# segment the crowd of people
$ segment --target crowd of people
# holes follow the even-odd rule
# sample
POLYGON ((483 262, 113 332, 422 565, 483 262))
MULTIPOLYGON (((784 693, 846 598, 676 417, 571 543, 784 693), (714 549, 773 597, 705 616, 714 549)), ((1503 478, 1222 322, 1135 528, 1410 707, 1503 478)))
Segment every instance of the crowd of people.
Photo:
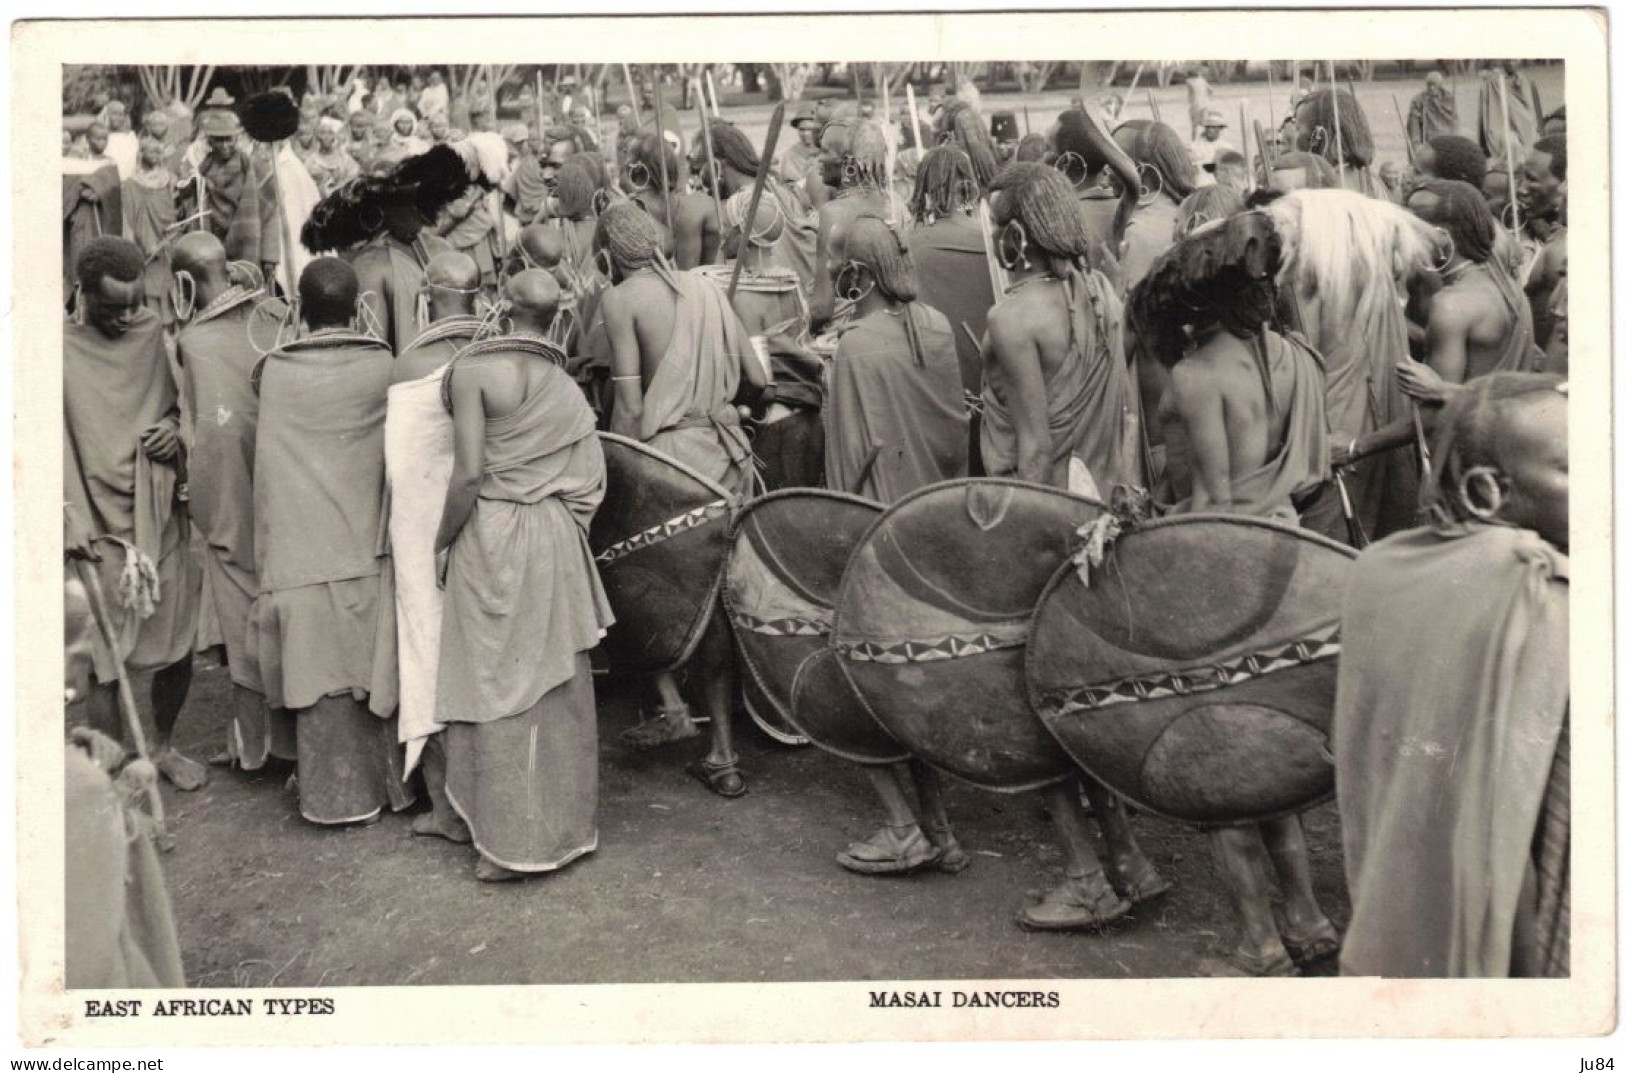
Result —
MULTIPOLYGON (((125 107, 110 100, 80 146, 64 135, 66 558, 112 628, 92 634, 87 724, 120 738, 119 683, 151 674, 141 714, 156 773, 182 791, 204 785, 207 769, 173 747, 198 651, 219 650, 233 682, 233 709, 218 761, 249 771, 289 764, 304 819, 322 825, 364 824, 427 797, 413 832, 471 844, 478 877, 504 881, 560 868, 596 848, 598 737, 591 654, 616 617, 588 534, 608 488, 600 431, 635 439, 746 500, 768 487, 821 486, 887 504, 932 483, 970 476, 1008 477, 1168 514, 1237 513, 1302 527, 1361 550, 1343 623, 1334 751, 1353 916, 1343 937, 1315 904, 1297 817, 1216 833, 1213 846, 1242 920, 1241 971, 1280 976, 1342 952, 1344 972, 1381 975, 1566 974, 1568 857, 1566 153, 1562 112, 1544 114, 1526 76, 1511 64, 1483 77, 1480 130, 1462 133, 1433 76, 1408 113, 1406 160, 1379 161, 1362 104, 1347 88, 1301 86, 1280 129, 1232 143, 1224 110, 1193 94, 1189 137, 1157 119, 1119 119, 1121 98, 1075 99, 1048 130, 1021 136, 1010 113, 987 113, 971 86, 926 95, 918 111, 875 115, 874 101, 791 102, 773 159, 720 113, 623 108, 606 132, 585 107, 500 127, 490 106, 451 101, 442 73, 300 104, 298 131, 281 144, 254 141, 224 90, 190 118, 152 111, 133 135, 125 107), (1280 922, 1267 903, 1266 859, 1288 894, 1280 922)), ((712 716, 710 751, 694 772, 724 798, 747 791, 730 730, 730 640, 708 631, 686 686, 667 673, 651 684, 659 702, 629 740, 650 747, 697 734, 685 687, 712 716)), ((956 842, 904 821, 846 849, 840 863, 867 875, 968 864, 956 842)), ((1124 903, 1097 862, 1031 911, 1044 927, 1098 927, 1124 903)), ((1146 862, 1135 902, 1166 890, 1146 862)))

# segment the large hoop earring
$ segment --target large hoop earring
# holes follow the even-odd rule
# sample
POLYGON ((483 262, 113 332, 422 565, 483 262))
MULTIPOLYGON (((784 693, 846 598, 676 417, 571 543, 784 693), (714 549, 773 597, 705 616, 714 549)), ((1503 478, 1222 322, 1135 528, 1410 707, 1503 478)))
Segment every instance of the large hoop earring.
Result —
POLYGON ((1155 165, 1148 163, 1139 163, 1136 169, 1142 183, 1142 191, 1138 204, 1147 204, 1165 191, 1166 184, 1161 172, 1155 165))
POLYGON ((1087 164, 1078 152, 1069 150, 1058 157, 1053 166, 1059 171, 1076 190, 1081 191, 1086 188, 1089 178, 1087 164))
POLYGON ((1327 158, 1331 142, 1331 136, 1326 127, 1317 125, 1312 131, 1308 143, 1308 152, 1327 158))
POLYGON ((602 215, 612 201, 608 190, 601 188, 594 191, 590 202, 594 215, 602 215))
POLYGON ((857 185, 860 175, 858 168, 854 159, 849 156, 844 158, 841 167, 841 178, 843 187, 851 187, 857 185))
POLYGON ((177 319, 183 322, 189 322, 195 312, 196 294, 196 283, 194 278, 188 271, 180 270, 175 273, 175 293, 171 296, 177 319))
POLYGON ((1458 494, 1463 507, 1478 520, 1487 522, 1496 520, 1504 501, 1504 494, 1498 473, 1489 466, 1473 466, 1463 474, 1458 494), (1478 502, 1478 490, 1485 487, 1487 481, 1487 503, 1478 502))
POLYGON ((1012 219, 1001 231, 998 238, 996 253, 1001 264, 1007 271, 1014 270, 1019 266, 1024 269, 1031 267, 1027 253, 1028 241, 1024 226, 1019 219, 1012 219), (1009 237, 1014 233, 1019 244, 1012 252, 1009 237))
POLYGON ((1433 267, 1435 271, 1441 273, 1446 270, 1455 258, 1455 249, 1452 236, 1449 231, 1442 228, 1436 228, 1440 241, 1433 260, 1433 267))
POLYGON ((373 203, 369 202, 360 207, 357 214, 357 218, 363 230, 369 234, 375 234, 384 228, 385 217, 382 208, 373 203))
POLYGON ((652 174, 648 166, 641 161, 635 160, 627 166, 627 185, 633 190, 640 193, 650 188, 652 180, 652 174), (641 178, 638 177, 641 170, 641 178))

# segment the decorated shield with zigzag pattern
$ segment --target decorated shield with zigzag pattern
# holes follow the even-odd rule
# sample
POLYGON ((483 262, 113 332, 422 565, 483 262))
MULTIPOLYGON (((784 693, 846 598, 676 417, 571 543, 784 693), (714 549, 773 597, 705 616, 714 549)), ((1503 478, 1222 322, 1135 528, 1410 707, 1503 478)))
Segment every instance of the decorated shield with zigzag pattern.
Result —
POLYGON ((1026 653, 1029 697, 1045 724, 1077 762, 1113 790, 1150 811, 1200 824, 1243 823, 1300 810, 1330 796, 1334 779, 1329 746, 1337 669, 1339 616, 1353 551, 1298 527, 1244 516, 1198 515, 1157 520, 1117 536, 1086 577, 1069 563, 1058 570, 1038 604, 1026 653))
POLYGON ((1060 490, 1013 480, 983 478, 946 482, 924 488, 894 503, 866 534, 849 561, 837 595, 833 641, 843 666, 883 727, 911 753, 939 768, 985 788, 1016 793, 1070 776, 1075 765, 1047 731, 1027 702, 1022 658, 1032 611, 1048 579, 1067 558, 1075 530, 1103 513, 1101 504, 1060 490))
POLYGON ((747 676, 746 698, 760 721, 782 720, 828 753, 861 763, 876 764, 907 760, 908 754, 871 716, 829 648, 834 602, 841 575, 853 548, 882 511, 879 504, 855 495, 812 489, 794 489, 772 493, 749 503, 738 519, 722 592, 747 676))
POLYGON ((686 662, 698 644, 714 612, 726 553, 731 510, 730 495, 723 487, 675 459, 632 439, 600 432, 606 466, 606 493, 590 527, 589 542, 616 619, 603 641, 613 670, 649 673, 674 669, 686 662))

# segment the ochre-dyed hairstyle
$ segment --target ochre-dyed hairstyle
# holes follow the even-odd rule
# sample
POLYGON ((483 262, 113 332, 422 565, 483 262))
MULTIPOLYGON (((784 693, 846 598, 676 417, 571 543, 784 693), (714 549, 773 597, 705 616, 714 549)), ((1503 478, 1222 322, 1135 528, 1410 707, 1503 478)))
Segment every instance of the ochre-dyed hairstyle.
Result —
POLYGON ((608 206, 597 218, 594 241, 595 249, 605 249, 622 275, 647 267, 664 263, 666 232, 656 219, 635 202, 619 201, 608 206))
POLYGON ((955 145, 944 145, 927 151, 919 166, 909 205, 913 219, 920 224, 948 216, 966 206, 975 204, 981 192, 969 156, 955 145))
POLYGON ((951 135, 953 142, 965 151, 971 162, 978 183, 985 188, 993 179, 999 170, 999 160, 996 146, 981 119, 967 101, 955 97, 945 100, 935 123, 939 133, 951 135))
POLYGON ((886 144, 883 128, 873 120, 859 120, 852 124, 844 162, 849 162, 858 175, 859 181, 882 186, 886 181, 886 144))
POLYGON ((1518 372, 1497 372, 1465 382, 1439 415, 1433 438, 1432 477, 1422 490, 1421 505, 1435 523, 1448 528, 1475 518, 1469 509, 1466 488, 1468 472, 1482 466, 1503 473, 1506 468, 1504 437, 1506 416, 1516 407, 1539 401, 1544 396, 1560 396, 1563 379, 1555 375, 1518 372))
POLYGON ((1368 121, 1354 94, 1344 89, 1337 89, 1335 108, 1331 89, 1322 89, 1310 93, 1298 104, 1295 112, 1298 148, 1324 157, 1336 166, 1339 142, 1338 123, 1340 119, 1343 162, 1348 167, 1366 167, 1374 161, 1373 142, 1368 121))
POLYGON ((141 278, 144 270, 143 256, 140 249, 134 242, 117 236, 103 235, 93 239, 82 249, 76 262, 75 281, 87 292, 95 292, 105 276, 124 283, 133 282, 141 278))
POLYGON ((1014 162, 1047 162, 1052 152, 1052 148, 1047 138, 1041 133, 1034 132, 1026 135, 1018 142, 1012 158, 1014 162))
POLYGON ((594 153, 575 153, 559 166, 554 194, 558 201, 560 215, 569 220, 583 220, 594 214, 594 195, 609 185, 601 159, 594 153))
POLYGON ((1197 229, 1214 221, 1226 219, 1244 210, 1245 205, 1243 195, 1230 186, 1214 184, 1196 190, 1181 202, 1176 212, 1174 235, 1176 241, 1184 238, 1197 229))
POLYGON ((753 179, 761 168, 759 155, 747 136, 731 123, 714 119, 710 124, 711 148, 719 165, 725 165, 753 179))
POLYGON ((1487 162, 1483 150, 1471 139, 1457 135, 1439 135, 1432 138, 1426 143, 1433 156, 1433 171, 1437 178, 1466 182, 1478 189, 1482 189, 1486 172, 1487 162))
POLYGON ((1187 145, 1172 128, 1160 122, 1137 119, 1127 121, 1113 131, 1113 138, 1127 155, 1137 166, 1154 168, 1160 179, 1162 190, 1175 202, 1181 201, 1195 189, 1196 170, 1187 145))
POLYGON ((867 267, 874 280, 876 289, 884 296, 903 305, 903 329, 916 364, 925 365, 925 353, 921 342, 917 307, 918 287, 915 266, 901 237, 889 222, 870 213, 856 218, 845 233, 845 260, 867 267))
POLYGON ((1483 196, 1478 190, 1464 182, 1430 178, 1417 184, 1410 196, 1426 192, 1438 200, 1425 211, 1413 208, 1416 215, 1448 233, 1457 252, 1474 263, 1483 264, 1492 259, 1497 233, 1495 223, 1483 196))
POLYGON ((914 263, 900 237, 890 224, 879 216, 866 214, 857 217, 848 227, 845 238, 845 255, 847 260, 866 266, 875 280, 876 285, 882 294, 897 302, 910 303, 918 299, 918 283, 914 263))
POLYGON ((994 223, 1001 227, 1018 220, 1031 246, 1054 259, 1087 263, 1090 240, 1089 230, 1073 188, 1055 168, 1035 163, 1010 164, 992 181, 991 190, 999 195, 992 202, 994 223))
POLYGON ((681 190, 681 181, 687 173, 686 165, 679 156, 676 149, 659 134, 651 130, 638 136, 630 145, 630 162, 642 163, 648 172, 647 186, 660 193, 667 191, 663 183, 670 183, 674 189, 681 190), (665 160, 664 178, 660 162, 663 155, 665 160))

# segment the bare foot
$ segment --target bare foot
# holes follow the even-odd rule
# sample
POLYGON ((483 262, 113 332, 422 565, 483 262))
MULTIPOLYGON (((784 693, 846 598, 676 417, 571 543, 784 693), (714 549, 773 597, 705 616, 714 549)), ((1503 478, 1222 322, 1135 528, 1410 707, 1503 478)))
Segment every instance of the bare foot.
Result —
POLYGON ((207 770, 203 765, 184 756, 174 749, 169 748, 157 756, 154 761, 159 773, 179 791, 196 791, 205 785, 208 780, 207 770))
POLYGON ((620 740, 629 747, 637 749, 647 749, 699 736, 699 731, 688 709, 685 705, 680 708, 659 710, 655 716, 643 720, 633 727, 622 733, 620 740))
POLYGON ((511 870, 499 865, 482 855, 477 862, 475 873, 477 879, 486 882, 502 882, 518 880, 525 878, 525 873, 511 870))
POLYGON ((410 826, 411 833, 415 836, 438 837, 459 844, 471 843, 471 834, 466 824, 456 815, 444 816, 436 812, 429 812, 413 820, 410 826))

